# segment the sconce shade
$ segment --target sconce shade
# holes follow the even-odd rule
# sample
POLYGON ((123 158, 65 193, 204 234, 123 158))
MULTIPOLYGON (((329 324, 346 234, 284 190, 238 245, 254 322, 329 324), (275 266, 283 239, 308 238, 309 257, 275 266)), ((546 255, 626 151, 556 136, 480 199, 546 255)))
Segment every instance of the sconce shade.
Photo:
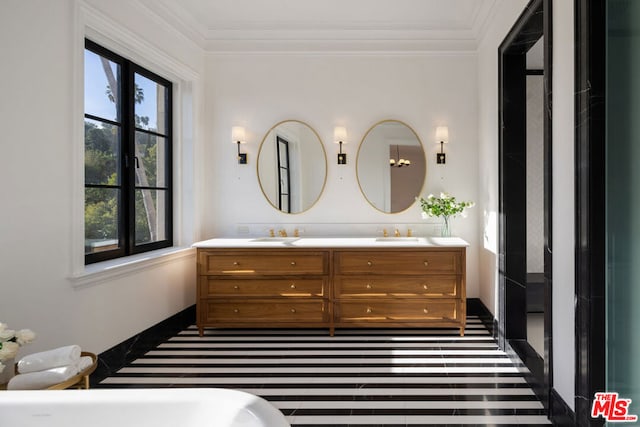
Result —
POLYGON ((347 143, 347 132, 345 127, 339 126, 334 128, 334 142, 337 143, 347 143))
POLYGON ((436 143, 448 143, 449 136, 448 131, 448 127, 446 126, 440 126, 436 128, 436 143))
POLYGON ((234 144, 237 143, 246 143, 245 134, 245 130, 243 127, 239 126, 236 126, 232 127, 232 141, 234 144))

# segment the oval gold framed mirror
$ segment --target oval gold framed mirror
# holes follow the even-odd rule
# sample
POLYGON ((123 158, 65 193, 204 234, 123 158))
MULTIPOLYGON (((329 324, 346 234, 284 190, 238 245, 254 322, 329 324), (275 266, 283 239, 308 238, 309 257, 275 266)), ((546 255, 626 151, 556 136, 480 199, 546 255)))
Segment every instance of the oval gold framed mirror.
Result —
POLYGON ((325 187, 327 175, 327 156, 321 140, 316 131, 307 124, 298 120, 286 120, 276 124, 265 135, 260 146, 257 163, 257 172, 259 184, 265 197, 272 206, 281 212, 293 214, 301 213, 311 208, 319 199, 325 187))
POLYGON ((356 173, 360 189, 366 200, 377 210, 387 213, 398 213, 407 209, 415 202, 415 198, 421 194, 426 179, 426 158, 422 143, 414 130, 403 122, 396 120, 384 120, 371 127, 364 136, 358 150, 356 165, 356 173))

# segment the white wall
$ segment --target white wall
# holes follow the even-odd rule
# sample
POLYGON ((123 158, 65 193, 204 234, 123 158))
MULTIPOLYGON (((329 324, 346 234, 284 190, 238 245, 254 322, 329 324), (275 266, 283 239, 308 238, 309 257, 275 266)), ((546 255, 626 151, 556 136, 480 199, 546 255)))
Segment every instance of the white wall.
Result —
POLYGON ((553 327, 553 371, 554 387, 570 408, 574 409, 575 387, 574 383, 575 373, 575 219, 574 142, 575 138, 574 129, 574 19, 573 0, 553 1, 553 111, 552 148, 553 166, 552 199, 553 213, 552 217, 553 241, 552 267, 553 271, 552 305, 553 327))
MULTIPOLYGON (((82 241, 82 86, 82 69, 83 27, 77 2, 69 0, 4 1, 0 18, 0 54, 3 62, 0 83, 0 115, 2 123, 0 167, 2 207, 0 211, 0 321, 8 323, 11 328, 31 328, 39 335, 34 343, 22 349, 20 355, 76 342, 86 350, 99 353, 189 306, 194 303, 195 273, 193 257, 190 253, 101 282, 80 286, 69 280, 76 266, 83 263, 81 247, 78 252, 77 237, 82 241)), ((121 37, 130 30, 136 45, 150 45, 156 56, 165 56, 197 73, 202 67, 202 55, 193 45, 156 24, 153 18, 135 2, 121 0, 106 2, 91 0, 96 13, 107 17, 106 27, 121 37)), ((193 118, 180 117, 181 129, 176 134, 185 148, 197 133, 193 118)), ((185 205, 176 210, 179 221, 197 222, 193 208, 185 205)), ((193 187, 177 192, 181 200, 193 199, 193 187)), ((184 97, 185 108, 196 111, 201 107, 184 97)), ((191 158, 193 147, 177 155, 180 161, 191 158)), ((179 184, 193 182, 189 174, 185 174, 179 184)), ((186 242, 194 237, 182 235, 181 239, 186 242)))
MULTIPOLYGON (((369 205, 361 193, 356 178, 356 156, 358 145, 368 129, 382 119, 398 119, 411 126, 423 142, 428 160, 425 193, 447 191, 463 200, 477 200, 477 102, 476 57, 474 53, 409 55, 379 54, 301 54, 212 54, 207 57, 206 82, 207 162, 212 162, 206 177, 205 237, 238 235, 238 224, 251 234, 266 235, 269 225, 289 224, 303 227, 307 234, 337 234, 358 232, 370 235, 380 231, 380 225, 399 226, 404 233, 409 224, 423 224, 418 205, 396 215, 383 214, 369 205), (324 144, 328 158, 328 175, 325 190, 317 204, 307 212, 297 215, 286 215, 275 210, 263 197, 256 178, 256 155, 262 137, 275 123, 287 119, 298 119, 306 122, 318 132, 324 144), (235 162, 234 147, 230 142, 230 132, 233 125, 243 125, 247 130, 249 165, 239 165, 235 162), (438 125, 449 125, 450 142, 447 146, 447 165, 435 165, 435 154, 439 148, 435 141, 435 130, 438 125), (343 148, 348 154, 348 165, 336 165, 337 145, 333 143, 334 126, 346 126, 349 141, 343 148)), ((470 209, 470 218, 454 220, 453 231, 471 243, 467 257, 468 297, 479 296, 477 255, 478 237, 477 219, 478 209, 470 209)))

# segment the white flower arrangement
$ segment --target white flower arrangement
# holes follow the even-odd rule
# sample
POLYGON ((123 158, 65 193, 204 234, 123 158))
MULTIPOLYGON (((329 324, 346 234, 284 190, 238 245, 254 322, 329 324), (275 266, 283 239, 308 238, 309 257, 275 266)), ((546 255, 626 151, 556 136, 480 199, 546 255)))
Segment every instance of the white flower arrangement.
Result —
POLYGON ((28 329, 23 329, 16 331, 8 328, 7 324, 0 322, 0 373, 3 371, 5 366, 2 362, 13 358, 16 356, 20 346, 30 343, 35 339, 36 335, 34 332, 28 329))

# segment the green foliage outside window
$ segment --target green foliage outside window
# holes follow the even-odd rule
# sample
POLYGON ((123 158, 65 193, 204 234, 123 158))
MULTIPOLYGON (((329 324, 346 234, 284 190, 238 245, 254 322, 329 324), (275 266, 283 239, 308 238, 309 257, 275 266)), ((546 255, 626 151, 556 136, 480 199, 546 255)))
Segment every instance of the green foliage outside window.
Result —
MULTIPOLYGON (((100 127, 89 121, 85 121, 85 179, 87 183, 118 185, 118 169, 117 138, 113 138, 118 132, 117 126, 104 124, 100 127)), ((91 240, 118 239, 117 220, 118 210, 116 190, 97 188, 85 188, 85 238, 91 240)), ((149 184, 155 186, 157 181, 157 145, 155 140, 143 134, 136 138, 136 142, 140 156, 138 160, 144 163, 144 171, 149 184)), ((157 192, 150 190, 136 191, 135 203, 136 219, 136 243, 143 243, 152 241, 149 221, 146 213, 149 208, 144 206, 142 192, 148 191, 155 206, 157 201, 157 192)))

